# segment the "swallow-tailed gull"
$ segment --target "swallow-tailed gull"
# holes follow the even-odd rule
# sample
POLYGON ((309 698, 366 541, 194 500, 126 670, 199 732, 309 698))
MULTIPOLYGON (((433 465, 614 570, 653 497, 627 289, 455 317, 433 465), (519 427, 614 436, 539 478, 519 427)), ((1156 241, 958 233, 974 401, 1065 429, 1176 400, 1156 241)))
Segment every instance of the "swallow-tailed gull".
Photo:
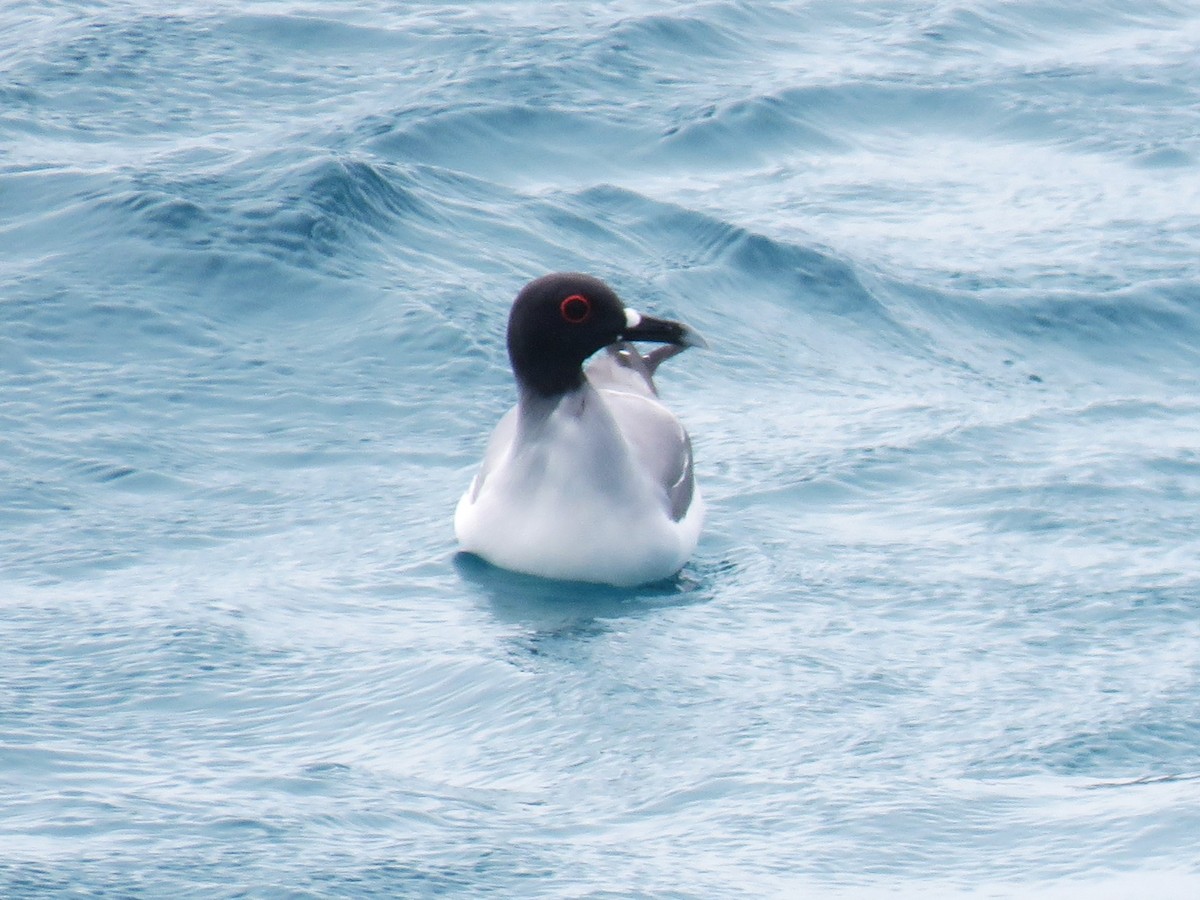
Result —
POLYGON ((696 549, 705 508, 694 480, 691 442, 684 427, 659 399, 652 377, 660 362, 690 346, 706 346, 702 338, 685 324, 644 315, 626 306, 603 280, 577 273, 557 273, 538 278, 521 289, 510 312, 507 335, 508 351, 518 390, 518 403, 499 422, 489 440, 482 464, 458 504, 454 522, 460 548, 503 568, 547 578, 631 586, 662 580, 676 573, 696 549), (634 340, 666 344, 643 356, 631 345, 634 340), (583 363, 600 350, 605 350, 584 372, 583 363))

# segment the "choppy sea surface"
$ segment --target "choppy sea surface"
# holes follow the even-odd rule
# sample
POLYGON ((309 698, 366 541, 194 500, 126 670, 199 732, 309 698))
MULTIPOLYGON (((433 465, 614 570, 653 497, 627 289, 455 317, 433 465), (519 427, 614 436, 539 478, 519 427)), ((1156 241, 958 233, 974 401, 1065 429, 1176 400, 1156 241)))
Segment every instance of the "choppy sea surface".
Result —
POLYGON ((146 0, 11 0, 0 7, 0 895, 148 897, 537 896, 556 897, 1197 896, 1200 881, 1200 7, 1181 0, 890 2, 222 2, 167 5, 146 0), (511 576, 456 556, 450 518, 496 420, 514 399, 502 338, 509 303, 525 280, 562 268, 604 276, 636 307, 688 321, 712 344, 663 366, 661 392, 692 432, 709 520, 696 557, 673 582, 624 592, 511 576))

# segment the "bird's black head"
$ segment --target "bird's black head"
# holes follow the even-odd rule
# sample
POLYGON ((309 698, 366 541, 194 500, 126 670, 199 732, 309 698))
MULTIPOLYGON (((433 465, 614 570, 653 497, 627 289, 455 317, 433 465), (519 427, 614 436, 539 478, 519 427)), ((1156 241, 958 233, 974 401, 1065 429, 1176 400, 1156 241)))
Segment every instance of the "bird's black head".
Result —
POLYGON ((522 387, 543 396, 556 396, 581 387, 584 380, 582 364, 593 353, 619 340, 645 340, 689 346, 703 346, 698 334, 680 323, 644 316, 626 308, 614 291, 600 279, 579 273, 557 273, 544 276, 527 284, 517 296, 509 317, 507 336, 508 351, 515 376, 522 387))

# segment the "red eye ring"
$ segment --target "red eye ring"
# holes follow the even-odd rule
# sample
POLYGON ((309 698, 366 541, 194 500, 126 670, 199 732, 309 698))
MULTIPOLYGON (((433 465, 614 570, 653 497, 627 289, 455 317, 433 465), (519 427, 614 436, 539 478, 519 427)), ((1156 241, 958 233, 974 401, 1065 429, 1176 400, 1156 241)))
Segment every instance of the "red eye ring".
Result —
POLYGON ((560 314, 565 321, 572 324, 580 324, 588 320, 592 313, 592 307, 590 301, 584 296, 580 294, 572 294, 564 299, 560 305, 560 314))

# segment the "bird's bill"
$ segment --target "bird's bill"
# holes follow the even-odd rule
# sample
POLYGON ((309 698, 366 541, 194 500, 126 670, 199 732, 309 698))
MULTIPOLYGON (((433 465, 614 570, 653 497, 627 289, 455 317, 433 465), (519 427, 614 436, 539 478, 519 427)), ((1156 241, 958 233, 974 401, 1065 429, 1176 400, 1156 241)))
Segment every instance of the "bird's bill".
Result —
POLYGON ((692 347, 707 348, 707 343, 697 331, 680 322, 643 315, 632 309, 626 308, 627 326, 620 336, 625 341, 644 341, 673 344, 683 347, 692 347))

